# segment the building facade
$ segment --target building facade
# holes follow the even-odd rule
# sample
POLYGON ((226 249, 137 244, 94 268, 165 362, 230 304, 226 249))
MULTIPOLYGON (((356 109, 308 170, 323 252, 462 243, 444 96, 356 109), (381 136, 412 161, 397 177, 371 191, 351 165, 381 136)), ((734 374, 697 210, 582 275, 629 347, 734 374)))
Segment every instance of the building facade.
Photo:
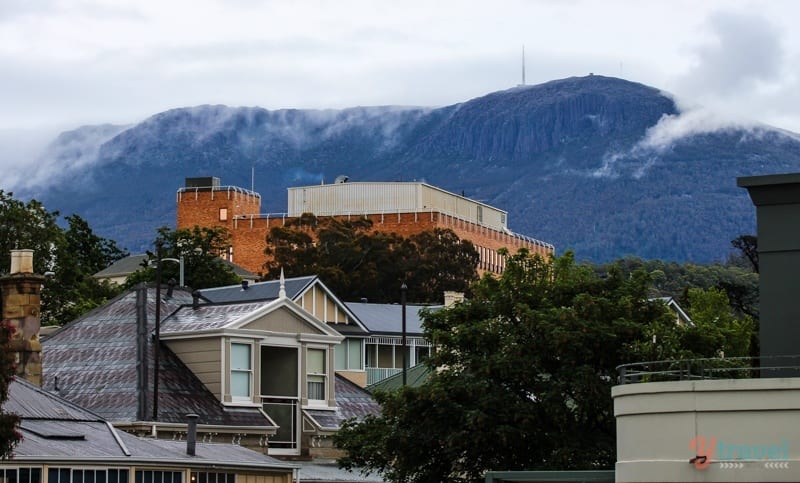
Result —
POLYGON ((287 213, 267 214, 261 212, 261 198, 258 193, 234 186, 221 186, 218 178, 187 178, 185 186, 177 191, 177 229, 197 226, 224 227, 232 234, 230 250, 225 258, 255 273, 264 273, 266 237, 273 226, 280 226, 304 213, 313 213, 316 217, 366 218, 372 221, 374 231, 392 232, 405 237, 437 228, 450 229, 460 238, 471 241, 479 253, 479 272, 501 273, 505 267, 505 258, 497 251, 506 247, 512 254, 521 248, 546 256, 554 252, 554 245, 512 232, 507 225, 507 212, 483 203, 419 182, 371 182, 341 183, 289 188, 287 213))

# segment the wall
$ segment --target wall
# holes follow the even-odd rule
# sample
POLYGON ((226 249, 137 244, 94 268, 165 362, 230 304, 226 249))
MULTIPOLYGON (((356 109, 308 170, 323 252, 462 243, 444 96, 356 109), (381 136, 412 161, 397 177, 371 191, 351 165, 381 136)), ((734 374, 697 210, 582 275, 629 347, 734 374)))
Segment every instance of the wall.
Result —
POLYGON ((616 482, 780 482, 797 481, 800 464, 800 378, 772 378, 661 382, 615 386, 612 391, 617 430, 616 482), (711 449, 707 466, 698 459, 697 466, 689 461, 710 445, 711 449), (704 437, 705 441, 695 440, 694 450, 690 445, 693 438, 704 437))

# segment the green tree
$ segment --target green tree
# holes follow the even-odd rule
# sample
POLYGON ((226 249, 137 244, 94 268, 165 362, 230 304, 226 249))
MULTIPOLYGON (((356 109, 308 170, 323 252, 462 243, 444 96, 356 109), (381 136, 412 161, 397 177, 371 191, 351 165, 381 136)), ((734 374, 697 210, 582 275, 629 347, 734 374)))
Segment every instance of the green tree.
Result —
MULTIPOLYGON (((7 401, 9 393, 9 385, 13 381, 15 372, 14 367, 14 355, 9 349, 9 343, 14 329, 6 320, 0 323, 0 408, 7 401)), ((5 459, 12 455, 13 450, 22 438, 21 434, 18 429, 20 421, 19 416, 13 413, 9 413, 0 409, 0 459, 5 459)))
POLYGON ((649 300, 649 275, 639 270, 628 278, 615 268, 601 278, 588 266, 576 264, 571 253, 549 261, 523 250, 509 257, 504 273, 498 277, 486 276, 473 287, 473 297, 450 308, 425 314, 425 336, 435 343, 437 350, 426 362, 435 370, 426 385, 375 395, 382 406, 382 415, 344 424, 335 442, 349 454, 339 462, 346 468, 362 467, 379 472, 390 481, 417 482, 481 481, 486 470, 612 468, 615 461, 615 424, 610 391, 616 380, 615 366, 638 358, 637 346, 654 331, 666 332, 675 324, 663 303, 649 300))
MULTIPOLYGON (((184 259, 185 284, 194 289, 201 289, 236 284, 241 281, 230 266, 225 264, 221 256, 225 254, 230 246, 230 235, 225 228, 217 227, 202 227, 196 226, 190 229, 173 230, 167 227, 160 227, 154 245, 162 243, 162 258, 184 259)), ((156 278, 156 271, 152 263, 149 264, 128 277, 124 287, 129 288, 141 282, 154 282, 156 278)), ((170 262, 162 262, 162 284, 171 279, 179 282, 179 264, 170 262)), ((154 262, 157 258, 156 253, 147 251, 149 261, 154 262)))
POLYGON ((693 325, 683 328, 681 335, 681 346, 692 353, 692 357, 746 357, 750 355, 750 347, 755 334, 755 324, 751 317, 745 316, 739 318, 735 317, 730 307, 728 297, 725 291, 715 288, 711 288, 707 290, 692 288, 688 290, 688 303, 687 311, 692 320, 693 325))
POLYGON ((52 270, 54 277, 47 281, 42 293, 42 320, 45 325, 62 325, 103 304, 121 292, 121 288, 106 281, 99 281, 91 276, 129 254, 119 248, 114 241, 103 238, 95 234, 87 222, 78 215, 72 215, 65 218, 68 224, 68 229, 60 234, 55 241, 53 251, 55 255, 52 270))
POLYGON ((57 223, 59 213, 47 211, 41 203, 35 200, 25 203, 13 197, 13 193, 0 190, 0 273, 8 273, 10 266, 10 251, 14 249, 33 249, 35 254, 34 263, 34 270, 38 273, 42 274, 52 269, 55 255, 53 249, 63 232, 57 223))
POLYGON ((403 238, 395 234, 372 230, 372 222, 367 219, 338 220, 333 218, 319 219, 308 213, 282 226, 272 228, 267 239, 266 254, 272 258, 265 267, 269 277, 277 277, 282 268, 287 276, 317 275, 343 300, 357 300, 365 297, 372 302, 397 302, 399 284, 405 280, 409 288, 409 300, 424 303, 441 302, 444 290, 466 291, 477 276, 478 253, 470 242, 461 240, 450 230, 437 229, 403 238))

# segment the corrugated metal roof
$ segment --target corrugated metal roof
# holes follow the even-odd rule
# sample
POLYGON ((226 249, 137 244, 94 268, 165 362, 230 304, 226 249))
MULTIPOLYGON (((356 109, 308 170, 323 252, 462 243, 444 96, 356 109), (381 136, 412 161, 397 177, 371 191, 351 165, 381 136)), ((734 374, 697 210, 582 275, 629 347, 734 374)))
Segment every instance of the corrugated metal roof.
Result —
MULTIPOLYGON (((59 395, 112 421, 137 421, 140 392, 137 386, 138 376, 136 291, 129 291, 101 307, 70 323, 42 343, 44 356, 43 383, 46 390, 55 390, 57 381, 59 395)), ((192 412, 200 416, 198 423, 237 426, 271 426, 270 422, 255 408, 230 409, 223 406, 166 345, 162 344, 160 351, 159 392, 159 422, 185 423, 185 414, 192 412)), ((191 295, 183 290, 175 289, 172 299, 162 301, 162 316, 164 320, 184 303, 191 303, 191 295)), ((147 359, 149 379, 144 397, 150 407, 152 400, 153 351, 152 338, 148 337, 147 359)), ((146 310, 149 332, 154 328, 155 288, 148 288, 146 310)))
POLYGON ((341 376, 337 374, 335 378, 334 389, 337 406, 336 410, 326 410, 306 409, 302 411, 318 429, 325 431, 336 431, 344 421, 351 418, 362 419, 368 415, 378 415, 381 410, 380 406, 373 398, 369 392, 341 376))
POLYGON ((107 462, 117 460, 132 464, 148 462, 156 462, 160 464, 184 464, 194 466, 237 465, 255 470, 288 469, 295 466, 233 444, 197 443, 195 456, 186 455, 186 442, 139 438, 117 430, 96 415, 66 400, 22 380, 16 380, 9 385, 9 397, 4 406, 4 410, 17 413, 22 417, 21 428, 24 438, 14 450, 14 464, 30 460, 56 462, 64 459, 74 463, 107 462))
MULTIPOLYGON (((351 303, 351 302, 344 303, 371 333, 378 334, 402 334, 402 305, 392 304, 351 303)), ((432 306, 406 305, 406 331, 407 335, 419 336, 423 335, 421 312, 426 309, 434 311, 442 308, 443 306, 432 306)))
MULTIPOLYGON (((280 284, 280 280, 273 280, 262 282, 248 284, 246 291, 239 285, 212 288, 200 290, 201 296, 210 302, 216 303, 244 302, 248 301, 271 300, 277 299, 279 294, 280 284)), ((316 276, 285 278, 285 289, 287 298, 293 299, 308 286, 316 280, 316 276)))
MULTIPOLYGON (((424 363, 420 363, 408 369, 406 375, 406 385, 410 387, 418 387, 427 381, 431 373, 431 369, 424 363)), ((370 385, 366 388, 369 392, 382 391, 391 391, 396 390, 402 387, 402 372, 394 374, 375 383, 370 385)))
POLYGON ((165 334, 207 330, 222 329, 238 319, 269 304, 268 300, 259 302, 217 305, 201 305, 197 308, 189 307, 182 307, 163 321, 160 333, 165 334))

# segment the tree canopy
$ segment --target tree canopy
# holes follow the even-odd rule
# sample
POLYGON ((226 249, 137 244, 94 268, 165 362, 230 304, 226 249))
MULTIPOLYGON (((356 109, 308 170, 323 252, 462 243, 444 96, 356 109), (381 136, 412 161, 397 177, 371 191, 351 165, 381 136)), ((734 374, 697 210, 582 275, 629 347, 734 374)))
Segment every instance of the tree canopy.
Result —
MULTIPOLYGON (((6 321, 0 321, 0 408, 4 405, 8 398, 9 392, 9 386, 15 377, 14 364, 14 353, 9 350, 9 344, 14 328, 6 321)), ((21 434, 18 429, 20 421, 19 416, 13 413, 9 413, 0 409, 0 459, 4 459, 8 457, 12 454, 13 450, 22 438, 21 434)))
POLYGON ((653 331, 665 331, 675 323, 662 302, 649 300, 649 276, 641 270, 625 278, 618 269, 601 278, 588 266, 576 264, 570 253, 550 261, 523 251, 509 256, 505 271, 498 279, 487 275, 474 286, 471 298, 448 309, 425 314, 425 334, 438 348, 426 363, 437 369, 422 387, 375 394, 384 411, 359 423, 347 422, 335 440, 349 455, 340 462, 346 467, 366 467, 380 472, 391 481, 480 481, 487 470, 612 468, 615 460, 615 427, 610 390, 616 380, 615 366, 638 358, 639 345, 653 331))
MULTIPOLYGON (((184 259, 184 267, 185 285, 195 289, 200 289, 237 284, 242 280, 234 273, 230 265, 225 264, 221 256, 227 251, 230 244, 230 235, 224 227, 202 227, 196 226, 190 229, 173 230, 167 227, 160 227, 153 246, 160 243, 162 247, 161 258, 184 259)), ((154 282, 156 278, 156 270, 152 262, 130 275, 124 285, 127 289, 141 282, 154 282)), ((179 281, 179 263, 169 262, 162 262, 162 284, 171 279, 179 281)), ((149 261, 156 261, 157 253, 147 251, 149 261)))
POLYGON ((321 219, 309 214, 305 214, 283 226, 272 228, 268 236, 266 254, 272 258, 266 265, 268 276, 277 277, 282 268, 287 276, 299 276, 315 274, 343 300, 359 300, 366 297, 370 302, 384 303, 397 302, 399 284, 404 281, 408 287, 408 299, 416 302, 425 303, 441 302, 445 290, 465 292, 477 277, 478 254, 471 242, 459 239, 452 230, 436 229, 404 238, 395 234, 371 230, 372 222, 366 219, 339 220, 327 217, 321 219))
POLYGON ((64 218, 69 226, 65 229, 58 225, 59 212, 49 211, 35 199, 25 203, 14 198, 13 193, 0 191, 0 272, 7 273, 10 268, 10 250, 15 249, 34 249, 34 272, 41 274, 53 271, 53 277, 47 281, 41 293, 42 307, 41 318, 44 325, 60 325, 70 321, 89 310, 100 305, 118 293, 119 289, 111 284, 93 279, 91 275, 128 254, 116 246, 115 242, 96 235, 85 220, 76 214, 64 218))

